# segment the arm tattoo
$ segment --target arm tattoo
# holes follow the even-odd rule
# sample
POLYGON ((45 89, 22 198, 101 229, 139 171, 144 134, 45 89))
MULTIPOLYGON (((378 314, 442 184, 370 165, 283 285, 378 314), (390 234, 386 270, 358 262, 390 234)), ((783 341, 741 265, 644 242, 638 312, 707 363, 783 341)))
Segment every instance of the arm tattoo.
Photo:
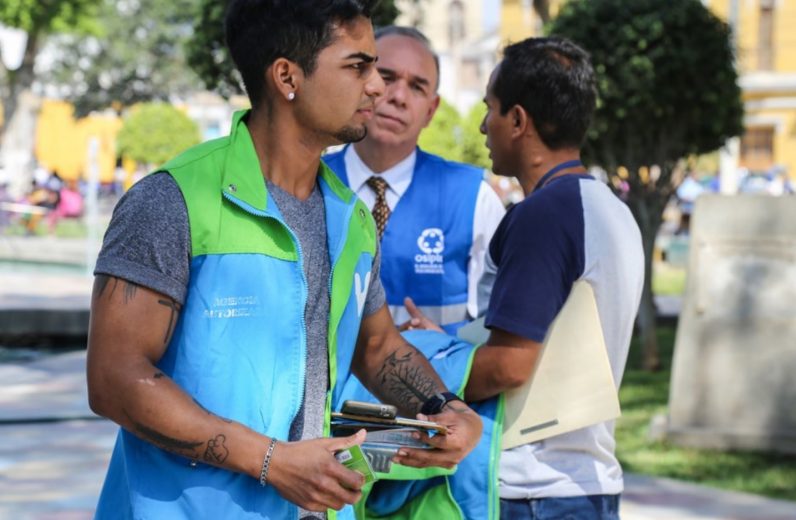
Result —
POLYGON ((97 298, 101 297, 104 293, 107 287, 111 284, 111 290, 108 298, 112 297, 119 282, 124 283, 124 298, 123 302, 126 304, 130 302, 135 296, 139 285, 129 281, 106 275, 97 275, 96 279, 98 286, 97 298))
MULTIPOLYGON (((198 458, 198 454, 197 450, 203 443, 177 439, 170 437, 139 423, 134 422, 137 431, 155 445, 167 450, 194 460, 198 458)), ((229 451, 225 444, 226 438, 224 434, 219 434, 215 437, 207 441, 206 448, 204 452, 203 459, 207 462, 215 464, 223 464, 229 455, 229 451)))
POLYGON ((124 295, 124 303, 126 304, 130 302, 135 297, 137 290, 139 286, 136 284, 125 280, 124 295))
POLYGON ((388 392, 397 402, 403 403, 404 407, 411 410, 418 410, 424 402, 440 390, 436 381, 429 376, 424 365, 417 362, 417 355, 422 356, 416 349, 412 348, 400 356, 397 348, 386 358, 382 367, 377 375, 384 391, 388 392))
POLYGON ((227 459, 229 452, 225 444, 226 438, 223 434, 219 434, 215 438, 211 439, 207 442, 207 447, 204 454, 204 461, 217 464, 222 464, 227 459))
POLYGON ((204 443, 183 440, 173 438, 137 422, 132 421, 137 432, 152 443, 161 448, 193 459, 197 458, 199 452, 196 450, 204 443))
POLYGON ((167 300, 159 299, 158 302, 160 304, 170 308, 171 310, 170 318, 164 338, 164 345, 168 344, 175 328, 177 319, 176 318, 179 312, 180 308, 179 304, 178 304, 172 300, 167 300))
MULTIPOLYGON (((97 275, 96 279, 98 287, 97 299, 100 298, 111 280, 111 277, 104 275, 97 275)), ((115 284, 116 280, 114 277, 114 283, 113 288, 111 291, 111 296, 113 293, 114 288, 115 290, 115 284)))

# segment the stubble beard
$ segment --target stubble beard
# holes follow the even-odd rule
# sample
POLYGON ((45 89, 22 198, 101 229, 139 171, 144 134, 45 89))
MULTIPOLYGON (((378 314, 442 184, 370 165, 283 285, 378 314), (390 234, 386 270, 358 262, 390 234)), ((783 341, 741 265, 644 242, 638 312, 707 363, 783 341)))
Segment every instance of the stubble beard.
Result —
POLYGON ((367 127, 363 125, 359 127, 351 126, 346 126, 337 131, 334 135, 335 139, 342 143, 355 143, 364 139, 367 135, 367 127))

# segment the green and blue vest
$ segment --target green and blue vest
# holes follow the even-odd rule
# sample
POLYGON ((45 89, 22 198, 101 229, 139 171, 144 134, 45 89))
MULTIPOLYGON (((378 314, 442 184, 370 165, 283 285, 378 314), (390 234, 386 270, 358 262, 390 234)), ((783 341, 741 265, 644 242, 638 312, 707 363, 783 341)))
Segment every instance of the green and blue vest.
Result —
MULTIPOLYGON (((236 113, 230 135, 192 148, 162 167, 174 177, 184 196, 188 212, 192 250, 187 297, 171 341, 158 366, 190 396, 210 412, 241 423, 258 432, 285 442, 291 425, 302 404, 306 377, 306 326, 303 318, 308 289, 302 266, 302 250, 266 188, 253 143, 243 119, 246 112, 236 113)), ((161 450, 123 430, 119 434, 97 511, 97 518, 163 518, 288 519, 297 517, 297 507, 286 501, 271 487, 262 488, 255 478, 199 463, 192 467, 190 459, 161 450)), ((369 211, 339 179, 321 162, 318 179, 326 210, 327 236, 331 264, 328 339, 330 390, 327 396, 325 427, 327 435, 331 398, 347 380, 370 281, 376 245, 375 227, 369 211)), ((351 518, 354 512, 350 506, 337 514, 338 518, 351 518)))

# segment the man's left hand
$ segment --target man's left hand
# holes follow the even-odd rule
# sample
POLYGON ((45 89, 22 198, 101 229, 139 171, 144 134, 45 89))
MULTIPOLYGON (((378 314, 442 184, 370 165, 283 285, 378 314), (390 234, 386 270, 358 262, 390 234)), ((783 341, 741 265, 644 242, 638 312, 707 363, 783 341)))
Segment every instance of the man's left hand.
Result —
POLYGON ((437 434, 432 436, 422 433, 418 435, 418 439, 430 445, 434 449, 416 449, 402 448, 394 458, 394 462, 407 466, 422 468, 436 466, 450 469, 459 463, 476 445, 480 439, 483 426, 480 417, 462 401, 451 401, 445 405, 442 412, 436 415, 426 416, 422 414, 417 415, 417 419, 431 421, 443 425, 447 428, 447 434, 437 434))

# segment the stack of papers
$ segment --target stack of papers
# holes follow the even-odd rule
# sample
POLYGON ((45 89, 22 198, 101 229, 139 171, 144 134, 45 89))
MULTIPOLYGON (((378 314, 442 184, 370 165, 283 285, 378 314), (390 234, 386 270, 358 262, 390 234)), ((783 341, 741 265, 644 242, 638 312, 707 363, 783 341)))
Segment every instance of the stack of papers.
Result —
POLYGON ((412 437, 417 433, 447 433, 445 427, 432 422, 399 417, 389 419, 332 412, 331 434, 336 437, 352 435, 361 429, 365 429, 367 433, 362 449, 374 471, 385 473, 390 471, 392 460, 400 448, 430 449, 429 445, 412 437))

